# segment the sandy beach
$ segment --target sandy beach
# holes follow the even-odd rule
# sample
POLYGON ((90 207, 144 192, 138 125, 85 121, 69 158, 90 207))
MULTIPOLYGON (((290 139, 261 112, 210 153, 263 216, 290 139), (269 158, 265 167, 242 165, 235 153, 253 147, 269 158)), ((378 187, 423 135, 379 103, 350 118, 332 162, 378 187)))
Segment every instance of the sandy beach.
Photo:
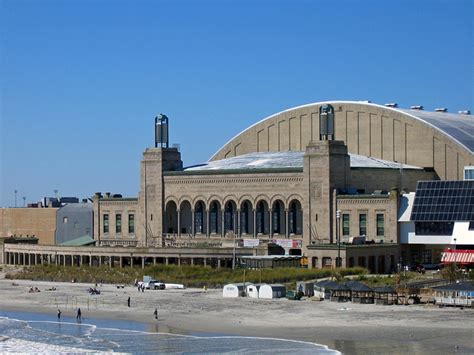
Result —
POLYGON ((77 308, 81 308, 83 317, 130 320, 148 323, 150 331, 155 331, 182 334, 206 333, 281 338, 319 343, 348 354, 425 354, 474 353, 474 309, 440 308, 432 305, 400 306, 380 306, 307 300, 293 301, 285 299, 270 300, 243 298, 222 298, 222 290, 187 289, 183 290, 148 290, 140 293, 133 285, 118 289, 116 285, 99 285, 100 295, 90 295, 87 290, 95 285, 75 283, 41 282, 1 279, 0 284, 0 310, 49 313, 54 320, 58 306, 65 315, 74 316, 77 308), (155 321, 153 313, 158 308, 159 320, 155 321), (30 287, 36 287, 41 291, 29 293, 30 287), (131 306, 127 306, 128 296, 131 300, 131 306))

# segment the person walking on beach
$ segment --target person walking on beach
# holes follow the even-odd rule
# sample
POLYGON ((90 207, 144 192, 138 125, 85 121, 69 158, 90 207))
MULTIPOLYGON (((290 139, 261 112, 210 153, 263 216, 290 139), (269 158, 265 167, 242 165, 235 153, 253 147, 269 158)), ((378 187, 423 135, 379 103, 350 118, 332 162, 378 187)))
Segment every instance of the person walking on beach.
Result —
POLYGON ((154 317, 157 321, 158 319, 158 313, 157 308, 156 307, 154 311, 153 315, 154 313, 154 317))
POLYGON ((130 306, 130 297, 128 297, 127 304, 129 308, 130 306))
POLYGON ((58 321, 59 321, 61 317, 61 311, 58 307, 57 314, 57 315, 58 321))
POLYGON ((82 315, 81 310, 79 307, 77 311, 76 320, 79 322, 81 322, 81 317, 82 315))

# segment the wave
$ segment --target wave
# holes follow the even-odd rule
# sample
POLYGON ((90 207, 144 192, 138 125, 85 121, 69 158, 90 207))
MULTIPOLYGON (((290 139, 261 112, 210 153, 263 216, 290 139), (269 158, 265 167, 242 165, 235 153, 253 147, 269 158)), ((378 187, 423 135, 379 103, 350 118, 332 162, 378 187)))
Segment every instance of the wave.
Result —
POLYGON ((86 324, 66 321, 33 320, 18 319, 11 317, 0 317, 0 333, 9 339, 0 342, 0 353, 7 352, 36 352, 40 353, 89 352, 124 352, 131 353, 144 352, 167 353, 216 353, 285 354, 289 352, 297 352, 301 354, 339 354, 338 351, 330 349, 325 345, 309 342, 276 338, 256 337, 225 335, 213 335, 207 336, 174 334, 163 332, 151 332, 143 330, 116 328, 113 320, 100 320, 104 326, 91 323, 90 318, 86 324))

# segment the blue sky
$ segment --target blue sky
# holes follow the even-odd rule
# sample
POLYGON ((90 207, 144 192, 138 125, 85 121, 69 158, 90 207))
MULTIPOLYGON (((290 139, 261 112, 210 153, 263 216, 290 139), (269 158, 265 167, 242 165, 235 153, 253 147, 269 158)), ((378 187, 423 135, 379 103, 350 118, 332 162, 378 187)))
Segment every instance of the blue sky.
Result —
POLYGON ((89 197, 98 191, 137 196, 139 188, 139 164, 143 150, 153 145, 153 118, 162 111, 170 118, 171 143, 180 143, 184 165, 204 162, 226 142, 243 129, 269 115, 298 105, 325 100, 370 100, 375 103, 398 102, 402 108, 421 103, 428 111, 438 107, 448 107, 452 113, 462 109, 474 109, 473 80, 473 0, 419 1, 262 1, 224 1, 14 0, 0 0, 0 206, 13 206, 14 190, 18 190, 18 206, 23 204, 23 195, 27 201, 37 201, 43 196, 52 196, 55 188, 63 196, 89 197))

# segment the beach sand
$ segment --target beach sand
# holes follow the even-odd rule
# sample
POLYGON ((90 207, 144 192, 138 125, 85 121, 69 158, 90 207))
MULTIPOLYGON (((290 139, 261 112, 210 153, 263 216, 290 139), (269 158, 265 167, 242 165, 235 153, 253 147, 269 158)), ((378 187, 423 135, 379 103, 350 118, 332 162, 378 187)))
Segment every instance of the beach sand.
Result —
POLYGON ((64 315, 75 316, 77 306, 81 308, 84 322, 88 317, 136 321, 148 323, 150 331, 181 334, 220 334, 279 338, 306 341, 322 344, 347 354, 429 354, 474 353, 474 309, 440 308, 432 305, 382 306, 307 300, 293 301, 285 299, 268 300, 244 298, 222 298, 222 290, 187 289, 183 290, 147 290, 141 293, 133 286, 118 288, 114 285, 99 285, 101 295, 89 295, 87 291, 91 284, 47 282, 1 279, 0 284, 0 310, 50 313, 52 319, 56 319, 56 311, 59 307, 64 315), (30 287, 37 287, 41 292, 29 292, 30 287), (155 320, 153 313, 158 308, 159 320, 155 320), (128 296, 131 300, 131 307, 127 307, 128 296), (56 291, 47 291, 55 287, 56 291))

